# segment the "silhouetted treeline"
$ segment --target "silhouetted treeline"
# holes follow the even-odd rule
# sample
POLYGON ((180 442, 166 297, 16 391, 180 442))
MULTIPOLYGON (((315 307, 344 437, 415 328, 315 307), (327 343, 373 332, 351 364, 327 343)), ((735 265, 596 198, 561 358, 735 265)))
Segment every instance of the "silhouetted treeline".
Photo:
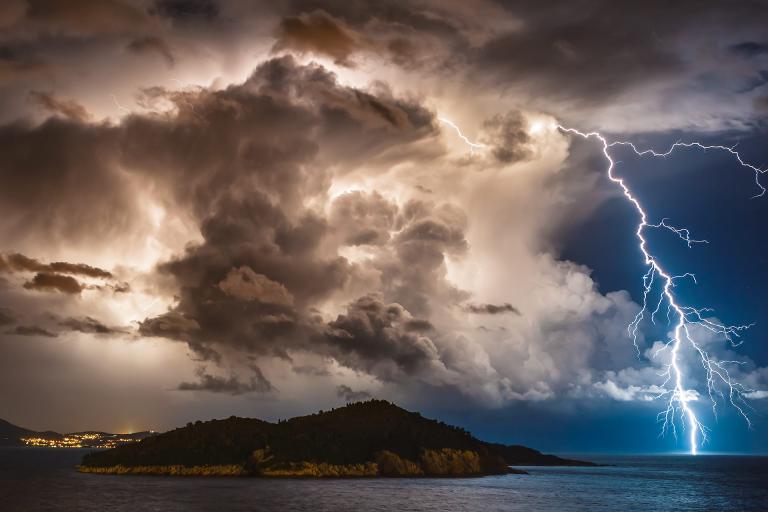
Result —
MULTIPOLYGON (((83 460, 84 466, 105 468, 167 466, 220 466, 241 465, 246 473, 270 476, 408 476, 429 475, 462 476, 506 473, 510 464, 538 465, 574 464, 578 462, 545 455, 528 448, 485 443, 471 436, 466 430, 422 417, 419 413, 408 412, 386 401, 371 400, 356 403, 334 410, 272 423, 254 419, 231 417, 227 419, 199 422, 144 440, 137 444, 88 455, 83 460)), ((129 472, 116 469, 112 472, 129 472)))

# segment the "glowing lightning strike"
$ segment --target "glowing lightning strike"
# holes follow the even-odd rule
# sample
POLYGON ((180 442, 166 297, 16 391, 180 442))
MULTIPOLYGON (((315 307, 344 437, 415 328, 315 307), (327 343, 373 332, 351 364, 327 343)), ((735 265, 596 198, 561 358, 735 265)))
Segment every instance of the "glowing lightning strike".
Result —
POLYGON ((131 110, 124 106, 120 104, 115 95, 116 94, 110 94, 110 96, 114 104, 118 109, 123 111, 129 114, 131 113, 131 110))
POLYGON ((484 149, 488 147, 484 144, 478 143, 473 142, 466 137, 455 123, 448 119, 443 117, 438 117, 439 121, 451 127, 458 135, 470 148, 471 153, 478 149, 484 149))
POLYGON ((662 434, 671 429, 676 438, 675 420, 678 410, 683 427, 687 427, 691 454, 696 455, 699 443, 698 436, 701 435, 701 444, 707 440, 707 429, 700 421, 689 403, 698 399, 695 391, 686 389, 679 359, 681 346, 687 342, 698 356, 701 364, 706 373, 707 389, 714 413, 716 414, 716 394, 724 399, 727 392, 729 402, 741 414, 751 429, 751 423, 744 409, 749 407, 742 395, 750 390, 732 379, 726 367, 731 364, 741 364, 737 361, 723 361, 712 358, 691 336, 690 325, 696 325, 722 336, 733 345, 738 345, 733 339, 739 337, 741 332, 751 326, 728 326, 703 316, 711 309, 687 306, 680 303, 673 291, 677 279, 691 277, 695 282, 695 275, 688 273, 678 276, 669 274, 649 249, 644 234, 646 229, 665 229, 675 234, 691 248, 693 244, 709 242, 691 238, 690 230, 669 225, 666 218, 655 224, 649 222, 647 214, 624 180, 614 175, 615 163, 610 153, 610 148, 621 145, 630 147, 638 156, 666 157, 679 147, 722 150, 732 154, 741 166, 755 172, 755 180, 760 190, 756 197, 764 195, 767 189, 759 182, 759 176, 766 171, 745 162, 733 147, 704 145, 698 142, 673 144, 668 151, 661 153, 651 150, 639 150, 630 142, 619 141, 610 143, 598 132, 587 133, 557 125, 558 130, 587 139, 593 138, 600 141, 603 153, 608 162, 607 174, 610 180, 620 187, 626 199, 633 205, 641 218, 635 233, 648 270, 643 279, 644 287, 642 308, 628 328, 638 354, 637 334, 639 325, 649 312, 649 299, 656 281, 660 280, 662 286, 655 308, 649 315, 652 322, 666 300, 668 318, 674 314, 676 320, 671 338, 659 351, 671 348, 670 361, 665 373, 664 389, 655 398, 668 397, 667 409, 659 414, 659 420, 663 421, 662 434), (666 387, 670 382, 673 386, 671 390, 666 387))
MULTIPOLYGON (((754 391, 733 380, 727 366, 744 364, 738 361, 718 360, 711 356, 693 338, 690 327, 694 325, 723 337, 734 346, 739 345, 740 333, 753 325, 726 325, 705 316, 711 309, 688 306, 680 303, 674 292, 676 280, 687 278, 696 279, 695 274, 670 275, 648 247, 644 232, 648 229, 665 229, 674 234, 690 248, 695 244, 705 244, 710 242, 693 238, 688 229, 674 226, 665 217, 656 223, 649 222, 647 213, 623 179, 614 174, 616 164, 609 151, 616 146, 628 146, 637 156, 668 157, 678 148, 694 148, 727 152, 734 157, 740 166, 754 172, 756 184, 760 192, 753 197, 763 197, 767 191, 760 181, 760 175, 768 171, 745 162, 734 146, 708 145, 697 142, 676 142, 667 151, 639 150, 632 142, 620 141, 610 142, 598 132, 583 132, 557 124, 552 126, 563 132, 587 139, 597 139, 602 144, 602 151, 608 163, 607 177, 619 186, 625 197, 634 207, 640 217, 635 233, 648 270, 643 277, 643 301, 642 308, 627 328, 639 357, 640 350, 637 340, 640 323, 646 318, 655 324, 655 319, 666 302, 668 323, 675 317, 674 328, 670 338, 653 356, 664 350, 670 349, 670 362, 666 367, 662 389, 654 398, 667 398, 667 407, 657 417, 662 424, 662 435, 669 431, 677 438, 676 419, 679 412, 682 428, 687 431, 692 455, 697 455, 698 445, 707 442, 707 429, 698 418, 690 403, 698 399, 698 392, 685 388, 683 370, 680 364, 680 348, 687 343, 693 349, 706 375, 707 391, 715 417, 717 404, 716 395, 730 403, 740 414, 751 429, 751 422, 745 410, 751 408, 744 398, 744 394, 754 391), (653 311, 648 303, 658 281, 661 287, 653 311)), ((440 121, 454 129, 471 150, 486 149, 487 145, 471 142, 452 121, 439 116, 440 121)), ((531 133, 538 133, 544 127, 539 121, 531 125, 531 133)))

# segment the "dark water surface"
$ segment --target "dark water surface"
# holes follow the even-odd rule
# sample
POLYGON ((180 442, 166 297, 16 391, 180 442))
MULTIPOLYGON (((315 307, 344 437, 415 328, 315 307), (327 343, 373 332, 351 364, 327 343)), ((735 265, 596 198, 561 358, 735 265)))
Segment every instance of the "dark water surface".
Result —
POLYGON ((71 468, 82 457, 84 450, 0 449, 0 509, 4 512, 27 511, 255 511, 419 511, 438 510, 491 512, 496 511, 768 511, 768 457, 706 456, 588 456, 592 460, 613 466, 591 468, 525 468, 532 474, 466 479, 274 480, 239 478, 203 478, 120 476, 80 474, 71 468))

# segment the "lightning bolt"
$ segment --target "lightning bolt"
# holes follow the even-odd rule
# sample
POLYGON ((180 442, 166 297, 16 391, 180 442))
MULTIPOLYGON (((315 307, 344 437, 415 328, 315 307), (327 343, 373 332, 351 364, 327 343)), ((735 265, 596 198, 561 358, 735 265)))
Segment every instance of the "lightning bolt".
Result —
POLYGON ((110 96, 114 104, 117 108, 117 109, 125 112, 129 114, 131 113, 131 110, 121 104, 120 103, 115 95, 116 94, 110 94, 110 96))
POLYGON ((598 132, 586 133, 557 124, 557 130, 587 139, 596 139, 601 143, 603 155, 608 163, 607 177, 619 187, 627 201, 634 207, 640 218, 635 234, 648 271, 643 277, 643 306, 627 328, 639 356, 637 337, 640 323, 647 317, 655 324, 655 317, 666 303, 668 319, 674 318, 674 327, 668 340, 653 356, 664 350, 670 350, 670 361, 664 373, 663 391, 654 398, 667 398, 667 407, 657 416, 662 424, 662 435, 669 430, 677 437, 675 420, 679 414, 683 428, 687 430, 690 453, 696 456, 699 445, 707 441, 707 429, 699 419, 691 403, 698 399, 696 391, 686 389, 684 371, 680 364, 680 349, 686 344, 692 348, 706 375, 706 386, 713 412, 717 416, 717 396, 728 401, 744 419, 751 429, 751 422, 745 409, 749 407, 742 396, 751 390, 734 380, 727 367, 741 363, 737 361, 722 361, 712 356, 692 337, 691 326, 695 325, 723 337, 734 346, 739 345, 740 334, 752 325, 726 325, 707 317, 710 308, 699 308, 683 304, 674 292, 676 280, 688 277, 697 282, 694 274, 672 275, 666 270, 656 255, 649 249, 645 234, 649 229, 665 229, 674 234, 690 248, 695 244, 709 243, 705 240, 693 239, 688 228, 681 228, 668 224, 666 217, 655 223, 649 222, 648 215, 638 199, 623 179, 615 175, 616 163, 611 155, 610 149, 617 146, 628 146, 637 156, 668 157, 678 148, 693 148, 723 151, 732 155, 740 166, 754 172, 759 192, 755 197, 763 196, 767 191, 758 178, 765 171, 745 162, 735 148, 718 145, 705 145, 698 142, 677 142, 664 152, 657 152, 651 149, 639 150, 632 142, 620 141, 610 142, 598 132), (661 284, 654 309, 650 311, 650 300, 657 282, 661 284))
POLYGON ((470 148, 470 152, 474 153, 475 150, 484 149, 488 147, 484 144, 473 142, 466 136, 462 132, 460 128, 452 121, 444 117, 438 117, 439 121, 449 126, 457 133, 461 140, 467 144, 470 148))
MULTIPOLYGON (((679 148, 695 148, 705 151, 714 150, 729 153, 741 167, 753 171, 759 192, 753 197, 763 197, 767 189, 760 183, 760 175, 768 171, 747 163, 733 147, 718 145, 706 145, 699 142, 675 142, 667 151, 659 152, 650 149, 640 150, 632 142, 622 141, 610 142, 598 132, 585 132, 555 124, 559 131, 586 139, 595 139, 599 142, 608 165, 606 171, 607 177, 618 186, 627 201, 634 207, 640 219, 635 231, 639 249, 648 269, 643 278, 643 295, 642 308, 627 328, 639 357, 638 336, 641 322, 646 319, 655 324, 655 318, 666 303, 668 323, 674 323, 674 327, 667 341, 652 355, 656 356, 662 351, 670 351, 670 359, 664 370, 662 389, 654 398, 666 400, 666 408, 656 417, 662 425, 662 436, 670 431, 676 439, 678 417, 682 428, 687 433, 691 456, 697 454, 699 446, 708 440, 708 429, 699 419, 691 403, 698 400, 698 392, 686 388, 684 371, 680 363, 680 350, 685 345, 690 346, 706 375, 706 387, 713 413, 717 417, 717 396, 729 402, 743 418, 750 429, 752 425, 746 410, 750 408, 744 398, 745 394, 753 391, 732 378, 728 366, 744 364, 738 361, 719 360, 711 355, 694 338, 691 331, 692 326, 697 326, 722 337, 734 346, 739 346, 741 333, 753 325, 727 325, 706 316, 713 309, 686 305, 678 298, 674 290, 676 281, 684 278, 697 279, 693 274, 672 275, 664 267, 656 255, 649 249, 645 234, 648 230, 663 229, 673 233, 691 249, 694 245, 710 242, 693 238, 689 229, 671 225, 666 217, 657 222, 651 222, 645 209, 624 180, 615 174, 616 163, 611 155, 611 149, 617 146, 628 146, 637 156, 665 158, 679 148)), ((452 127, 472 150, 486 148, 468 140, 453 122, 441 117, 440 121, 452 127)))

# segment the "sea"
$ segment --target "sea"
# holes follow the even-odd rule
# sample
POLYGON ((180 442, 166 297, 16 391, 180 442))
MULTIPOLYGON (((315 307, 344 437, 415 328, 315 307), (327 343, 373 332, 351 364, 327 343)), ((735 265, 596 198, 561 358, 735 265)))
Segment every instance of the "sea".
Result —
POLYGON ((711 455, 687 456, 634 456, 578 455, 604 465, 599 467, 522 467, 531 474, 472 478, 374 479, 324 480, 93 475, 78 473, 73 467, 88 450, 58 449, 2 448, 0 452, 0 510, 4 512, 71 511, 185 511, 295 511, 299 512, 382 511, 558 511, 655 511, 768 511, 768 457, 711 455))

